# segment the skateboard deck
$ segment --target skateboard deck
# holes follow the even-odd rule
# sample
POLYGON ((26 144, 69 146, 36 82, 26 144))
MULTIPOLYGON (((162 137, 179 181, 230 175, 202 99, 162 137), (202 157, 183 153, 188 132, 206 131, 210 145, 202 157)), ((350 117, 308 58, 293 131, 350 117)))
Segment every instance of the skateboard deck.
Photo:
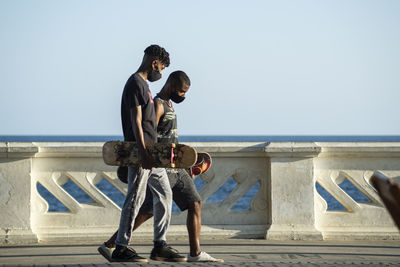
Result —
MULTIPOLYGON (((212 160, 210 155, 209 154, 205 152, 200 152, 202 153, 197 153, 197 160, 195 165, 191 167, 186 169, 189 175, 193 178, 197 176, 206 172, 210 168, 212 164, 212 160)), ((127 166, 119 166, 117 172, 117 176, 121 182, 126 183, 128 183, 128 170, 127 166)))
POLYGON ((212 160, 211 155, 205 152, 199 152, 197 155, 197 160, 195 164, 191 167, 188 170, 189 176, 190 174, 193 179, 195 175, 196 176, 200 175, 204 173, 211 167, 212 163, 212 160))
MULTIPOLYGON (((154 167, 173 168, 190 168, 197 162, 197 153, 194 148, 183 144, 146 143, 146 148, 152 156, 154 161, 154 167)), ((136 142, 108 141, 103 146, 103 160, 107 165, 120 166, 133 166, 140 167, 142 160, 136 142)))

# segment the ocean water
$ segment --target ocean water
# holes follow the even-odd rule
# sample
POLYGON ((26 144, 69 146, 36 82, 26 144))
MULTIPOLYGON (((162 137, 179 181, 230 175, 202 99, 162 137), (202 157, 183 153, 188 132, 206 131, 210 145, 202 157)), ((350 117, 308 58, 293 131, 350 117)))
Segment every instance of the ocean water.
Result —
MULTIPOLYGON (((180 142, 400 142, 400 136, 180 136, 180 142)), ((110 140, 122 140, 123 136, 0 136, 0 142, 104 142, 110 140)), ((39 193, 49 204, 49 212, 67 212, 68 208, 66 207, 45 188, 38 183, 37 188, 39 193)), ((104 179, 100 183, 95 186, 100 190, 119 206, 122 207, 124 199, 124 195, 104 179)), ((83 190, 70 180, 62 186, 66 191, 80 203, 90 203, 95 202, 83 190)), ((349 181, 346 178, 339 186, 351 197, 357 202, 362 203, 367 203, 371 201, 349 181)), ((227 182, 214 193, 206 202, 220 202, 227 197, 237 184, 232 177, 227 182)), ((240 199, 233 205, 232 210, 248 210, 250 207, 250 201, 256 194, 260 185, 257 183, 240 199)), ((329 192, 316 182, 316 190, 326 201, 328 205, 328 210, 346 210, 329 192)), ((199 190, 204 186, 205 182, 198 177, 194 181, 197 189, 199 190)), ((179 208, 173 203, 173 212, 178 212, 179 208)))
MULTIPOLYGON (((267 136, 259 135, 249 135, 245 136, 235 135, 181 135, 179 138, 180 142, 400 142, 400 135, 292 135, 271 135, 267 136)), ((117 135, 111 136, 97 135, 99 136, 76 135, 67 135, 63 136, 59 135, 0 135, 0 142, 103 142, 111 140, 123 140, 123 137, 117 135)))

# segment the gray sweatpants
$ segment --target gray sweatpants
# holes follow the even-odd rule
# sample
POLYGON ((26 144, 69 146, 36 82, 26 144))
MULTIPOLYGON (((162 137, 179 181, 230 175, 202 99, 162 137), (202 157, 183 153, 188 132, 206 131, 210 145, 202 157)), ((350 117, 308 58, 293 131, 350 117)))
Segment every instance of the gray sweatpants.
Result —
POLYGON ((131 235, 135 219, 145 198, 146 192, 146 186, 148 186, 153 195, 154 223, 154 241, 166 241, 166 233, 171 219, 172 197, 172 193, 167 174, 164 168, 156 168, 151 170, 143 169, 138 170, 137 168, 128 167, 128 189, 124 204, 121 213, 120 224, 116 241, 116 245, 127 246, 131 240, 131 235))

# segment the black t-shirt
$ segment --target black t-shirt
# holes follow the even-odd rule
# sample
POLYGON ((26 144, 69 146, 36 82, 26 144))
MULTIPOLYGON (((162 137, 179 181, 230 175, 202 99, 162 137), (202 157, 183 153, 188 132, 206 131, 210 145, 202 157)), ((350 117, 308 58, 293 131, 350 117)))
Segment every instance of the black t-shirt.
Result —
POLYGON ((151 143, 156 143, 157 139, 156 121, 154 105, 153 99, 147 83, 139 74, 135 73, 128 80, 125 85, 122 97, 121 106, 121 115, 123 132, 125 141, 136 141, 133 130, 131 117, 130 110, 138 106, 142 106, 142 125, 144 137, 144 141, 151 143))

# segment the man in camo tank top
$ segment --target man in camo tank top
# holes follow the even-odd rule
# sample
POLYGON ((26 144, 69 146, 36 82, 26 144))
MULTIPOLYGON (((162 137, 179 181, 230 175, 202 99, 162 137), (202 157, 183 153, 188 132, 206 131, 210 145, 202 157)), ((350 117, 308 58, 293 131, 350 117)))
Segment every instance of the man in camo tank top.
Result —
MULTIPOLYGON (((183 211, 188 210, 187 217, 187 228, 189 237, 190 253, 187 257, 187 261, 192 262, 223 262, 223 260, 214 258, 207 253, 201 250, 200 245, 201 215, 202 203, 201 198, 194 184, 193 180, 186 170, 182 169, 166 169, 168 177, 173 194, 173 199, 179 208, 183 211)), ((157 138, 159 143, 178 143, 177 122, 177 117, 172 102, 181 103, 185 98, 190 86, 190 78, 182 71, 176 71, 171 73, 161 91, 157 95, 154 100, 156 116, 157 130, 157 138)), ((136 218, 133 230, 137 229, 140 225, 153 216, 153 199, 151 191, 147 189, 146 198, 136 218)), ((110 240, 104 244, 111 248, 115 241, 114 235, 110 240)))

